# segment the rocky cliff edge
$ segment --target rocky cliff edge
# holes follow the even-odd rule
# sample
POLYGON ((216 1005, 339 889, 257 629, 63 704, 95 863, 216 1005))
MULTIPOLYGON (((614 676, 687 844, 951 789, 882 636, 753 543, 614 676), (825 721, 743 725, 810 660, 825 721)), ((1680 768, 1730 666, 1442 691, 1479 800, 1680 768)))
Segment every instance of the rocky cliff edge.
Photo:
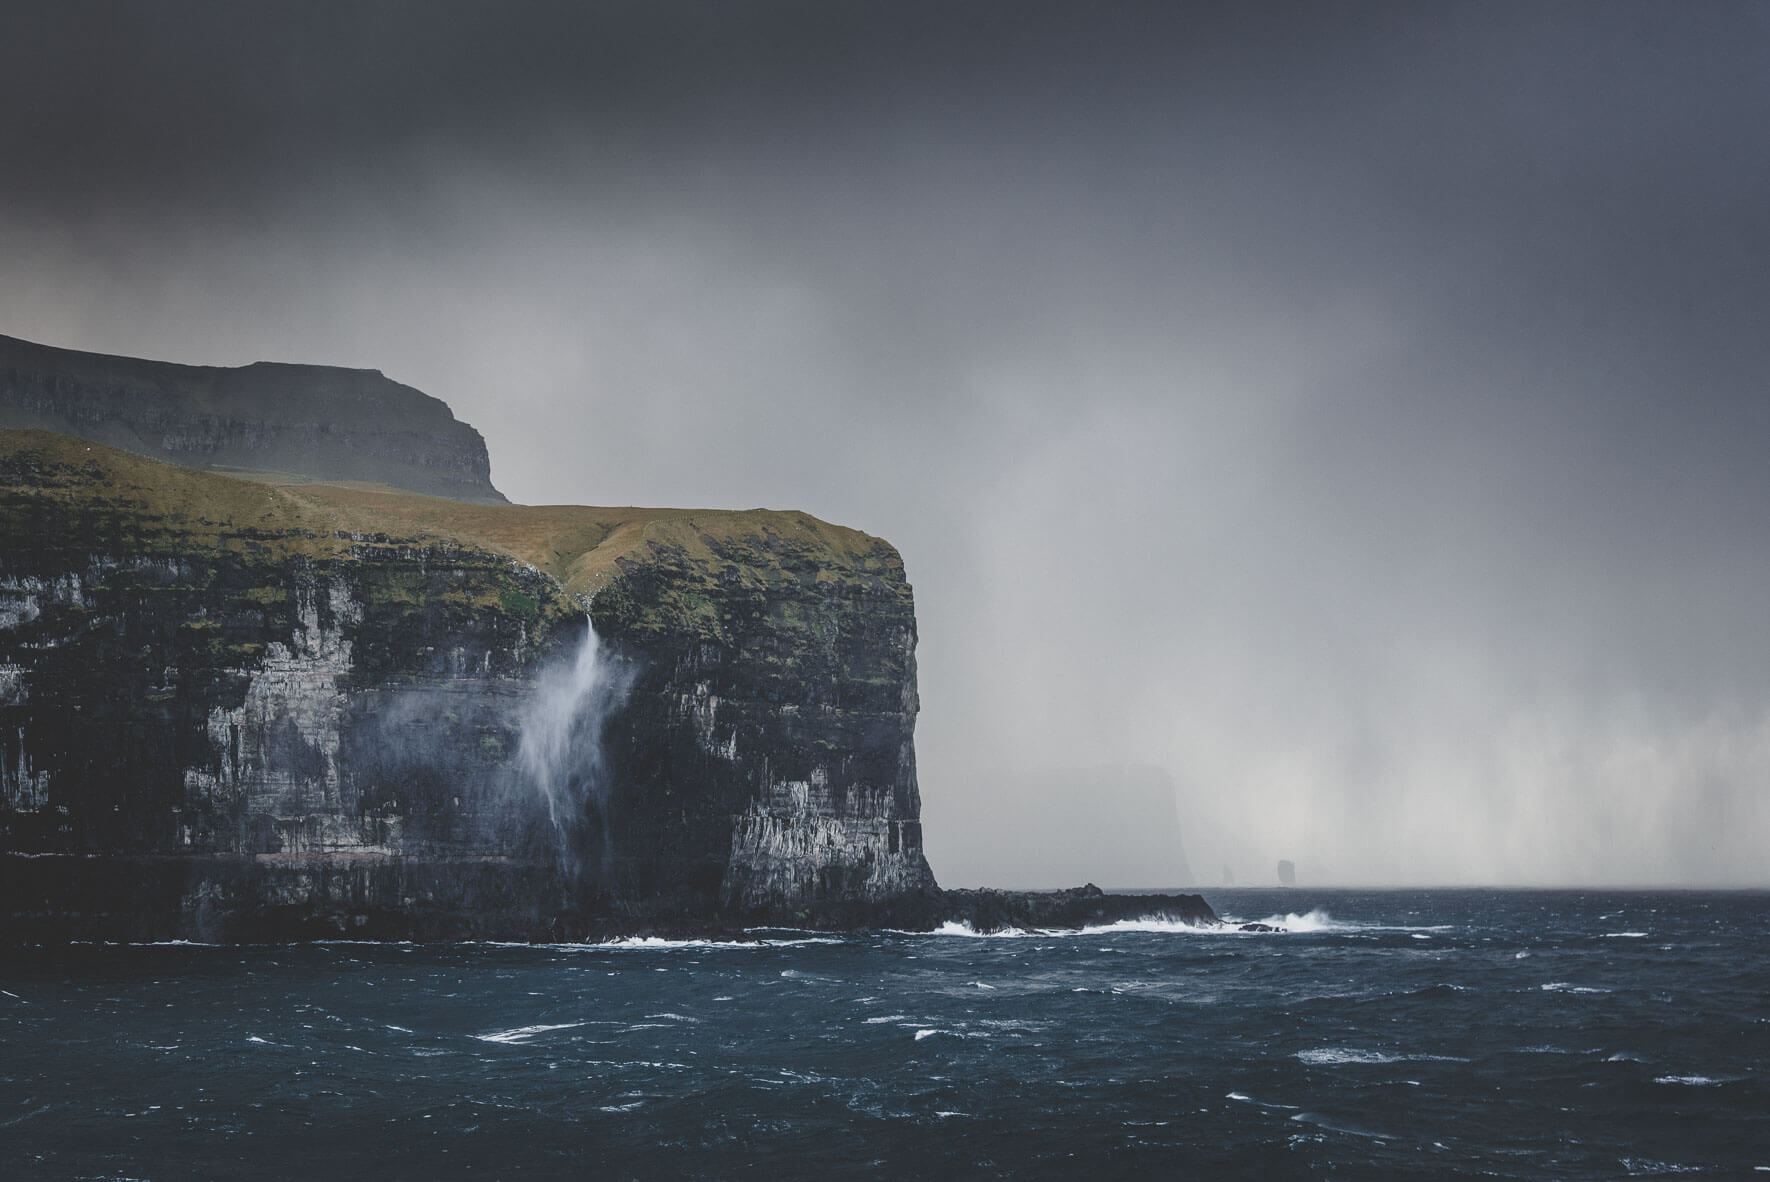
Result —
POLYGON ((194 366, 62 349, 0 335, 0 428, 39 429, 68 434, 193 468, 262 473, 283 480, 360 481, 475 502, 502 503, 506 500, 491 483, 486 443, 474 428, 457 420, 444 402, 369 370, 263 362, 241 367, 194 366))

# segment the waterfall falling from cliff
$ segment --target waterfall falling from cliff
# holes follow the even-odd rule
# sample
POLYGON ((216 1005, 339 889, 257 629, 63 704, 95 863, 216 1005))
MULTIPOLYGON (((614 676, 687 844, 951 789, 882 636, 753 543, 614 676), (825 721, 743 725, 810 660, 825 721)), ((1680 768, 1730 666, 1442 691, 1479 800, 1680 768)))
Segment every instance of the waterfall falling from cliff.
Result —
POLYGON ((544 668, 536 679, 535 691, 521 716, 517 763, 527 784, 545 800, 563 864, 574 873, 580 873, 592 858, 606 858, 608 846, 606 815, 607 775, 602 746, 603 728, 626 694, 630 677, 604 650, 591 622, 587 618, 583 636, 572 658, 544 668))

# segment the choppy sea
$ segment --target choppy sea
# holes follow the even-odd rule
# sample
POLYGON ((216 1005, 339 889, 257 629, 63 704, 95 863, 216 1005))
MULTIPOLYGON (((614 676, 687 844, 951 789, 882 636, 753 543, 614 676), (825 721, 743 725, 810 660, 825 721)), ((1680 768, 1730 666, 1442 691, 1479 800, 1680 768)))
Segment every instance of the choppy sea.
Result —
POLYGON ((332 944, 235 948, 172 945, 0 951, 0 1178, 371 1178, 1594 1178, 1770 1175, 1770 896, 1762 893, 1462 891, 1206 891, 1226 917, 1282 923, 1285 933, 1204 932, 1155 922, 1060 934, 758 933, 757 941, 558 946, 332 944))

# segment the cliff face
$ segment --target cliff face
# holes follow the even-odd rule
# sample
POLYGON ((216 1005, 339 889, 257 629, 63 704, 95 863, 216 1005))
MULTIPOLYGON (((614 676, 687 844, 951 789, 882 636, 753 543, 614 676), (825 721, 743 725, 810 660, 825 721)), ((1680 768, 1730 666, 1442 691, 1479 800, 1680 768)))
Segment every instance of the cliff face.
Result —
POLYGON ((932 924, 940 898, 922 852, 912 739, 915 710, 913 602, 897 554, 882 541, 796 514, 481 505, 325 485, 274 486, 159 464, 64 436, 0 430, 0 935, 16 939, 560 938, 757 924, 932 924))
POLYGON ((327 481, 361 481, 476 502, 503 503, 504 497, 490 484, 487 448, 477 430, 456 420, 445 403, 370 370, 264 363, 235 368, 191 366, 65 350, 0 336, 0 428, 39 429, 64 433, 189 467, 260 472, 327 481))

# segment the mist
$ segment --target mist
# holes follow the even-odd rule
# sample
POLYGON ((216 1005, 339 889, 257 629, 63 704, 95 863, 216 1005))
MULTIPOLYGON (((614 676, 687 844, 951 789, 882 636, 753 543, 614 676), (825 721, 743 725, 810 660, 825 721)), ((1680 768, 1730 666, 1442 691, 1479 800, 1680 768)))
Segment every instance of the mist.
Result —
MULTIPOLYGON (((1770 884, 1770 464, 1770 177, 1766 10, 1752 5, 900 4, 27 5, 0 49, 0 332, 60 346, 210 365, 275 360, 370 367, 440 398, 487 436, 496 484, 516 502, 795 508, 890 539, 917 590, 921 706, 917 748, 928 857, 944 886, 998 877, 1002 824, 1076 769, 1140 766, 1172 783, 1185 858, 1201 881, 1273 882, 1284 858, 1303 884, 1770 884)), ((1032 859, 1013 885, 1183 885, 1113 879, 1145 816, 1078 772, 1075 787, 1124 823, 1088 829, 1059 863, 1032 859)))
POLYGON ((559 659, 539 672, 533 693, 518 718, 517 764, 524 785, 544 802, 556 839, 561 867, 574 880, 604 874, 613 854, 608 826, 609 798, 608 772, 602 741, 603 729, 630 692, 634 670, 621 666, 604 653, 594 627, 587 619, 582 635, 568 659, 559 659))

